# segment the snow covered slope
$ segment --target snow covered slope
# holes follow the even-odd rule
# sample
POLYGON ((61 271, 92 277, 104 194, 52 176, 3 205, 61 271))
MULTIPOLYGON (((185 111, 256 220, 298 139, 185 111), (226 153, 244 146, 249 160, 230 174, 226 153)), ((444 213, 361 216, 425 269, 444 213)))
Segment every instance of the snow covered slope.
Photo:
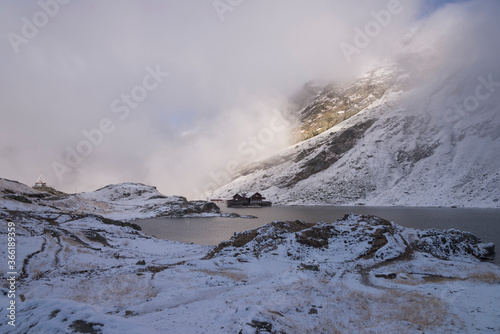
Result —
POLYGON ((378 84, 389 87, 380 98, 376 99, 355 115, 314 137, 299 143, 268 158, 252 164, 241 170, 232 182, 216 190, 212 196, 229 197, 236 193, 258 191, 277 204, 345 204, 433 206, 500 207, 500 71, 489 72, 473 69, 447 70, 436 76, 419 74, 417 70, 405 71, 400 65, 382 67, 380 71, 389 71, 378 84), (473 110, 471 103, 478 103, 473 110))
MULTIPOLYGON (((188 244, 156 239, 129 228, 105 224, 95 217, 53 213, 37 213, 30 217, 3 216, 0 220, 0 237, 6 237, 8 219, 16 222, 18 284, 16 306, 16 328, 0 321, 0 333, 50 334, 57 333, 243 333, 398 333, 490 333, 498 329, 500 322, 497 305, 500 297, 500 267, 476 259, 489 255, 492 245, 482 243, 471 234, 452 230, 430 230, 422 231, 406 228, 377 217, 348 215, 332 223, 306 224, 300 221, 274 222, 252 231, 243 232, 215 247, 188 244)), ((6 273, 1 272, 0 316, 6 320, 8 302, 6 273)), ((6 263, 4 251, 0 259, 6 263)))
POLYGON ((384 96, 388 89, 393 89, 399 74, 396 67, 389 65, 374 69, 359 79, 345 84, 319 84, 312 82, 306 83, 301 90, 291 97, 291 102, 298 111, 296 115, 291 115, 292 118, 297 118, 298 122, 298 128, 294 129, 295 137, 301 140, 308 139, 327 130, 358 113, 384 96))
POLYGON ((158 192, 155 187, 136 183, 125 183, 107 186, 92 192, 60 196, 53 196, 48 193, 36 190, 18 182, 4 179, 0 179, 0 209, 7 210, 47 212, 60 212, 78 214, 88 214, 99 215, 107 218, 127 221, 145 218, 196 215, 210 215, 219 214, 219 209, 214 203, 203 201, 188 201, 182 196, 165 196, 158 192))

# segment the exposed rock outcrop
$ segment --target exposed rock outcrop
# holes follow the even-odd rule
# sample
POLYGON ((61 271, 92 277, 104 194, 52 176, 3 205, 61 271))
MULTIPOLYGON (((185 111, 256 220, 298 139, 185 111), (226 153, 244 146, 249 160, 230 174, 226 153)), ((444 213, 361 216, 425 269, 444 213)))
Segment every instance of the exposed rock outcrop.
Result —
POLYGON ((301 221, 279 221, 271 223, 256 229, 235 234, 230 240, 221 243, 204 257, 208 259, 220 256, 249 256, 258 257, 285 254, 293 258, 301 258, 301 248, 306 247, 312 249, 308 252, 322 252, 334 260, 339 256, 345 257, 343 261, 353 261, 370 264, 391 260, 413 252, 427 253, 441 259, 457 258, 462 259, 484 259, 492 256, 494 251, 494 245, 490 243, 484 243, 472 233, 455 230, 418 230, 410 228, 405 228, 378 217, 348 214, 332 223, 307 224, 301 221))

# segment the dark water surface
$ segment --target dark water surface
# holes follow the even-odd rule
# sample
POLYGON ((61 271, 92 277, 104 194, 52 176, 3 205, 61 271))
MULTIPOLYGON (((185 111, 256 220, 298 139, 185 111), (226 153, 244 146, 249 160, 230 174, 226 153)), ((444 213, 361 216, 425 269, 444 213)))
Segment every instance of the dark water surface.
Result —
MULTIPOLYGON (((494 242, 500 253, 500 209, 436 208, 408 207, 375 207, 357 206, 353 207, 331 206, 274 206, 261 208, 222 208, 223 211, 237 213, 241 215, 257 215, 258 219, 229 218, 218 217, 202 218, 163 218, 142 220, 134 222, 142 227, 144 233, 164 239, 197 244, 214 245, 222 241, 227 240, 236 232, 257 228, 267 223, 278 220, 302 220, 309 223, 324 222, 333 222, 347 213, 368 214, 379 216, 403 226, 421 229, 433 228, 446 229, 453 228, 474 233, 485 242, 494 242)), ((500 256, 496 255, 495 262, 500 264, 500 256)))

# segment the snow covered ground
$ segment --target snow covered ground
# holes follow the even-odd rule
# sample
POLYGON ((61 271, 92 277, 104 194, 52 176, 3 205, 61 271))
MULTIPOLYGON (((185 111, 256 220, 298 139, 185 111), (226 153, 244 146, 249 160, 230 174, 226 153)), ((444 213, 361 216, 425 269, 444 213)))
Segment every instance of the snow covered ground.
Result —
POLYGON ((203 216, 215 216, 220 214, 219 208, 211 202, 203 201, 189 201, 181 196, 166 196, 160 193, 155 187, 137 183, 126 183, 110 185, 91 192, 58 196, 52 196, 42 190, 37 190, 18 182, 0 178, 0 209, 7 210, 30 211, 36 212, 53 213, 92 214, 111 219, 118 219, 122 221, 126 221, 158 217, 203 216))
MULTIPOLYGON (((491 244, 482 244, 472 235, 453 230, 445 231, 434 230, 420 231, 403 227, 376 217, 348 215, 332 223, 307 224, 300 222, 274 222, 258 229, 241 233, 215 247, 181 243, 153 238, 129 227, 103 223, 100 217, 57 212, 17 212, 0 210, 0 238, 7 238, 7 221, 15 221, 17 238, 17 270, 19 274, 16 292, 16 328, 7 324, 6 309, 8 302, 5 272, 0 297, 0 332, 6 333, 304 333, 491 333, 500 331, 499 299, 500 268, 496 265, 477 260, 491 252, 491 244)), ((4 251, 1 262, 6 263, 4 251)))

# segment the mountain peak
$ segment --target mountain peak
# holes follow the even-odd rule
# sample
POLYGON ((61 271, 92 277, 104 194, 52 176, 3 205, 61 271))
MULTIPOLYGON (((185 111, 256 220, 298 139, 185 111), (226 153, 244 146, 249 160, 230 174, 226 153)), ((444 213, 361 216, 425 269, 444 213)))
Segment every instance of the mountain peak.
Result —
POLYGON ((500 163, 500 138, 497 130, 500 126, 500 94, 489 94, 488 81, 496 84, 491 75, 479 76, 473 71, 450 73, 445 77, 428 77, 427 81, 418 85, 409 85, 410 75, 392 65, 375 69, 357 81, 343 85, 307 85, 308 92, 315 91, 316 95, 310 94, 305 107, 297 111, 302 141, 268 158, 244 167, 233 181, 215 191, 212 196, 223 197, 248 189, 257 188, 274 203, 293 205, 371 205, 500 207, 500 176, 498 170, 500 163), (480 99, 476 96, 478 91, 483 94, 480 99))
POLYGON ((390 90, 397 90, 401 89, 397 80, 401 75, 401 70, 395 65, 385 65, 376 67, 363 76, 353 81, 344 84, 334 83, 320 84, 322 83, 309 82, 304 85, 302 89, 291 98, 292 102, 296 107, 297 111, 295 116, 298 120, 298 127, 294 129, 295 137, 299 141, 311 138, 350 118, 365 109, 372 104, 378 101, 390 90))

